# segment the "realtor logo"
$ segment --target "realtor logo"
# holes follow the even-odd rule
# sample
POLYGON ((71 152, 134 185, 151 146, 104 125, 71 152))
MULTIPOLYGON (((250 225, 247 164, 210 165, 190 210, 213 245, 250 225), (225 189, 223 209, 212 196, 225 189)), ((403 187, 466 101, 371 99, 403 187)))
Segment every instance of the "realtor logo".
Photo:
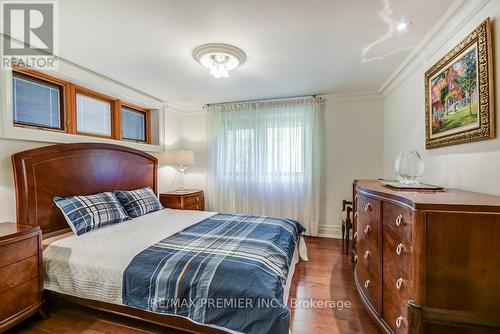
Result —
POLYGON ((1 1, 3 38, 2 45, 2 69, 10 69, 14 65, 36 68, 54 69, 58 58, 54 57, 57 51, 58 42, 57 37, 58 20, 57 2, 23 2, 1 1))

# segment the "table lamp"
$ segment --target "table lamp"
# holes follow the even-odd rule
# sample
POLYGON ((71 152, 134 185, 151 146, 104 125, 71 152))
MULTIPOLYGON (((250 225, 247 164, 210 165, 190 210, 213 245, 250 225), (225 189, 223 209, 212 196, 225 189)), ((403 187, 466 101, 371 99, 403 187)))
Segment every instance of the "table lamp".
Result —
POLYGON ((187 150, 179 149, 177 150, 168 150, 161 154, 160 159, 160 163, 168 165, 174 165, 179 172, 181 176, 181 183, 180 188, 176 191, 186 191, 183 180, 184 176, 184 172, 187 168, 189 166, 194 164, 194 155, 193 151, 187 150))

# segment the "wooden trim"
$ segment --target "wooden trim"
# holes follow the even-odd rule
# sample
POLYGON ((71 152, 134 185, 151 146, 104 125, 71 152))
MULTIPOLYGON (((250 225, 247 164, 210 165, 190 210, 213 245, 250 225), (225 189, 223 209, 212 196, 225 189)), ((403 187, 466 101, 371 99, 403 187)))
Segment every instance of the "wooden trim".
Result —
POLYGON ((74 134, 78 133, 77 132, 77 128, 76 119, 77 119, 76 112, 76 97, 75 86, 69 82, 68 87, 68 95, 67 122, 67 133, 74 134))
POLYGON ((151 144, 151 110, 150 110, 146 112, 146 142, 147 144, 151 144))
POLYGON ((500 330, 500 317, 495 315, 475 312, 442 309, 438 308, 423 307, 411 300, 407 303, 409 319, 409 333, 414 334, 422 333, 422 326, 426 323, 430 323, 456 327, 477 328, 496 330, 500 330))
POLYGON ((70 134, 123 141, 151 144, 151 110, 134 104, 119 100, 119 99, 92 90, 65 80, 54 77, 38 71, 18 66, 14 66, 13 72, 31 79, 56 85, 60 87, 62 91, 61 98, 61 105, 62 129, 45 128, 40 126, 19 124, 14 124, 14 126, 32 128, 46 131, 61 132, 70 134), (91 133, 78 132, 77 127, 77 94, 108 102, 110 103, 111 111, 111 135, 109 136, 91 133), (146 141, 141 141, 127 140, 122 138, 121 110, 121 106, 127 107, 136 111, 145 113, 146 120, 145 125, 146 141))
POLYGON ((37 71, 18 66, 14 66, 12 70, 13 72, 20 73, 25 75, 30 76, 35 79, 39 79, 41 80, 50 82, 57 85, 63 86, 68 82, 63 80, 46 74, 42 72, 37 71))
POLYGON ((112 131, 114 140, 115 139, 120 140, 124 139, 122 137, 123 134, 122 131, 122 121, 121 108, 122 104, 120 100, 115 100, 113 106, 113 114, 112 112, 113 120, 113 127, 112 131))

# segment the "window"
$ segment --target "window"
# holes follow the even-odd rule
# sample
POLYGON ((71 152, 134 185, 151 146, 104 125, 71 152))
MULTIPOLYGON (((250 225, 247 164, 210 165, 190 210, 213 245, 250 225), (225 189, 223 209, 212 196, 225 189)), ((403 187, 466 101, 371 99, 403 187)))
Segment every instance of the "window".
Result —
POLYGON ((88 89, 64 80, 50 76, 40 72, 25 68, 17 67, 12 71, 13 99, 13 125, 35 127, 39 129, 56 130, 70 134, 104 137, 117 140, 124 140, 151 144, 151 110, 130 104, 120 100, 88 89))
POLYGON ((147 141, 146 133, 147 134, 146 127, 147 129, 147 118, 146 120, 147 112, 135 110, 127 107, 121 107, 122 133, 122 138, 125 140, 129 140, 143 142, 147 141))
POLYGON ((63 99, 63 87, 52 83, 15 73, 13 77, 13 116, 14 124, 41 127, 43 128, 63 130, 64 126, 63 99))
POLYGON ((303 159, 302 138, 303 130, 301 126, 291 126, 289 127, 271 127, 267 129, 267 173, 273 175, 289 176, 293 174, 298 175, 302 174, 303 159))
POLYGON ((92 97, 81 94, 77 94, 77 104, 76 108, 77 122, 77 132, 108 137, 111 137, 112 131, 111 125, 112 119, 112 109, 110 101, 105 101, 92 97))
POLYGON ((322 135, 320 100, 316 98, 299 98, 297 99, 256 102, 230 103, 207 106, 207 193, 210 198, 210 207, 215 211, 247 213, 251 214, 289 217, 305 224, 312 234, 316 233, 318 224, 320 188, 322 135))

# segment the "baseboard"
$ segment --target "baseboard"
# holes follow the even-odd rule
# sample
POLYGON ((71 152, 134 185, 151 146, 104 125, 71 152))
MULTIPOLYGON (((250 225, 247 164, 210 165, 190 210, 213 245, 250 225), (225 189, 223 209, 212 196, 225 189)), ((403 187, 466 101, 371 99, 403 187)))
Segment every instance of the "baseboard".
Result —
POLYGON ((320 237, 333 238, 338 239, 342 239, 341 227, 337 226, 334 226, 320 225, 318 229, 318 236, 320 237))

